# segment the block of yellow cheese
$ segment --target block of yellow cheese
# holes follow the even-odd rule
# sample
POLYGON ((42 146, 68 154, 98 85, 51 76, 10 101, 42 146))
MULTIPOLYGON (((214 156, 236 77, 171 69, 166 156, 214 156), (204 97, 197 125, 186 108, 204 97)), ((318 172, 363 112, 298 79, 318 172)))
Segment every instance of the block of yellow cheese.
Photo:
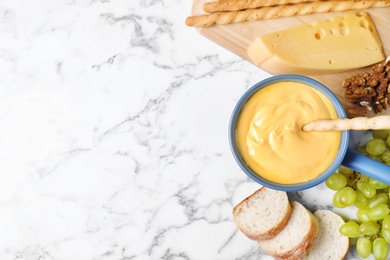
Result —
POLYGON ((326 74, 351 70, 367 66, 383 61, 385 58, 382 48, 381 40, 373 22, 367 13, 348 13, 343 16, 337 16, 327 20, 321 20, 311 24, 306 24, 258 37, 254 41, 249 47, 247 52, 253 63, 272 74, 294 73, 308 75, 326 74))

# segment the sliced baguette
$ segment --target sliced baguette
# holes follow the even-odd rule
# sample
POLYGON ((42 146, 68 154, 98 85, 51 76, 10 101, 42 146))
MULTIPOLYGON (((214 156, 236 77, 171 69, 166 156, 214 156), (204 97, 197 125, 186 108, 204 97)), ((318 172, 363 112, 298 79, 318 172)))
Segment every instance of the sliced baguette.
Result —
POLYGON ((304 256, 303 259, 308 260, 316 260, 320 259, 325 260, 339 260, 344 259, 349 249, 349 238, 344 236, 340 234, 339 230, 340 226, 344 223, 344 220, 338 215, 328 210, 319 210, 313 213, 318 221, 319 228, 317 237, 307 255, 304 256))
POLYGON ((317 235, 318 229, 318 224, 317 220, 312 213, 299 203, 295 201, 291 202, 292 209, 291 216, 287 224, 282 231, 273 238, 268 240, 264 240, 258 241, 259 246, 266 252, 277 259, 298 259, 307 254, 317 235))
POLYGON ((291 214, 291 207, 286 192, 274 190, 264 187, 262 187, 238 204, 233 210, 233 214, 234 220, 238 228, 248 237, 255 240, 261 240, 273 238, 285 227, 291 214))

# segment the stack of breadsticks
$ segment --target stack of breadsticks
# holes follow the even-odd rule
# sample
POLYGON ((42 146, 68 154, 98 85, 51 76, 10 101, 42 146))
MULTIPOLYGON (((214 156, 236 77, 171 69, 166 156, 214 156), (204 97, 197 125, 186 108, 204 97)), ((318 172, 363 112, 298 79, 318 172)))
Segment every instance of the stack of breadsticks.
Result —
POLYGON ((191 16, 186 19, 186 26, 207 27, 217 24, 222 24, 237 23, 241 22, 292 16, 297 15, 302 15, 316 13, 335 12, 353 10, 358 10, 377 7, 385 7, 390 6, 390 0, 379 1, 349 0, 216 0, 218 1, 204 3, 203 8, 206 14, 195 16, 191 16))

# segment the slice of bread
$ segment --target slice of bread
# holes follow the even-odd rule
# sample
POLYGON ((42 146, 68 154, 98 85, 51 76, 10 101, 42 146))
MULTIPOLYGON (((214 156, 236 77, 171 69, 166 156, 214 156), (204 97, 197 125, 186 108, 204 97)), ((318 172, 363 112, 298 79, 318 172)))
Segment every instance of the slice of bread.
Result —
MULTIPOLYGON (((295 201, 291 202, 292 209, 291 216, 286 226, 272 239, 258 241, 259 246, 266 252, 277 259, 298 259, 306 254, 312 245, 317 235, 318 229, 318 224, 317 220, 312 213, 299 203, 295 201)), ((275 203, 270 203, 270 205, 275 205, 275 203)))
POLYGON ((233 210, 233 214, 234 220, 239 229, 248 237, 255 240, 259 240, 270 239, 274 237, 286 226, 291 214, 291 207, 288 198, 287 193, 283 191, 279 191, 263 187, 256 191, 251 195, 239 203, 233 210))
POLYGON ((319 228, 317 237, 307 255, 305 255, 303 259, 308 260, 339 260, 344 259, 349 249, 349 238, 344 236, 340 234, 339 229, 342 224, 346 222, 338 215, 328 210, 319 210, 313 213, 318 221, 319 228))

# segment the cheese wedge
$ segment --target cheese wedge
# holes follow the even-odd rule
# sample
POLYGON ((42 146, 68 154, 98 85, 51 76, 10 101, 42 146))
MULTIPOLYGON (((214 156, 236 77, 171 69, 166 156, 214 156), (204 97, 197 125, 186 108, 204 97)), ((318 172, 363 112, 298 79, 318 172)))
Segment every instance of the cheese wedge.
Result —
POLYGON ((253 63, 272 74, 296 73, 306 75, 310 75, 325 74, 346 71, 368 66, 383 61, 385 58, 382 48, 381 40, 377 31, 375 25, 367 13, 348 13, 343 16, 338 17, 334 17, 328 20, 321 20, 311 24, 306 24, 281 31, 261 36, 257 38, 249 47, 247 52, 253 63))

